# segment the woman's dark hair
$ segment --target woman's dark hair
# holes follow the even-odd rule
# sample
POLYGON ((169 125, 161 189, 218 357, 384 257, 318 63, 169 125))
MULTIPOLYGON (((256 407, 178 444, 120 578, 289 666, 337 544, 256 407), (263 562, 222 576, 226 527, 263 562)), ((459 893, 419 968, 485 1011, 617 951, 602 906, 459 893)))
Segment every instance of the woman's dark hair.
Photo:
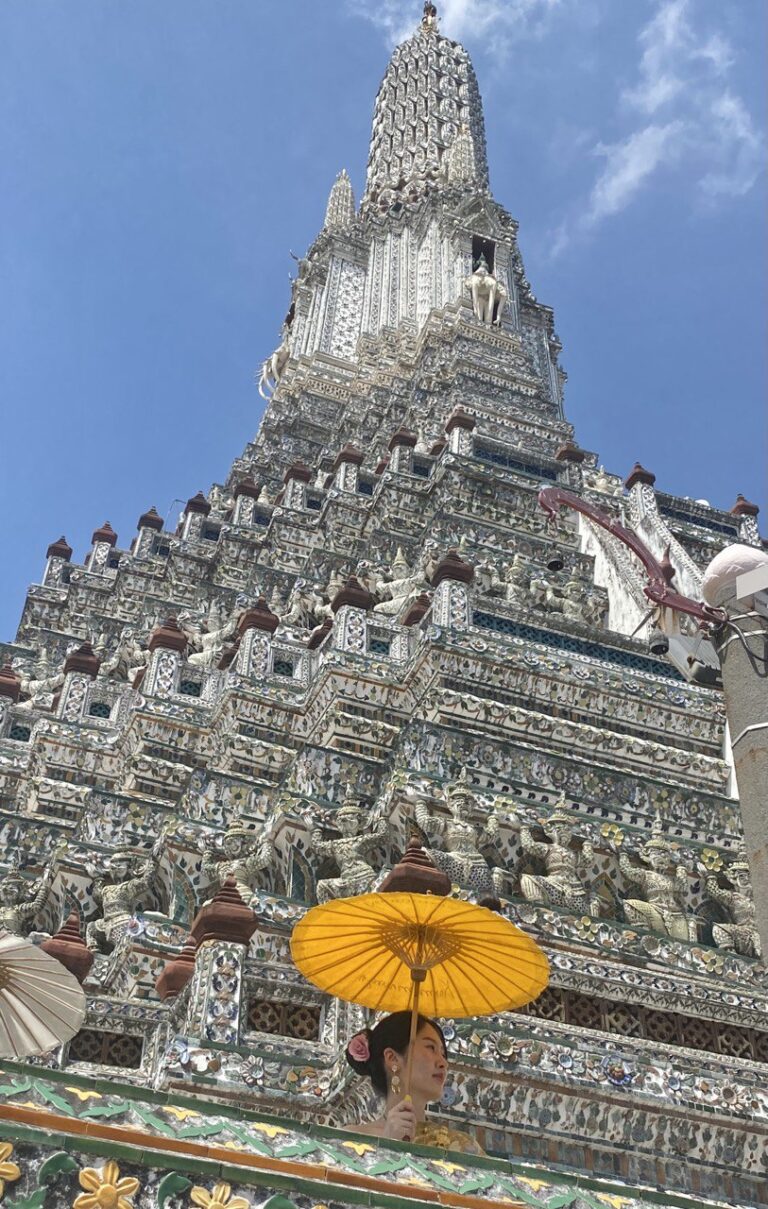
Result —
MULTIPOLYGON (((369 1056, 367 1060, 362 1061, 354 1057, 349 1051, 349 1047, 344 1051, 347 1061, 357 1073, 370 1077, 373 1087, 380 1096, 387 1097, 387 1084, 385 1066, 383 1056, 385 1050, 390 1048, 402 1056, 407 1050, 410 1038, 411 1018, 411 1011, 398 1011, 384 1018, 372 1029, 363 1030, 362 1035, 368 1042, 369 1056)), ((448 1057, 446 1043, 441 1027, 432 1019, 418 1014, 416 1036, 427 1027, 433 1028, 439 1036, 444 1056, 448 1057)))

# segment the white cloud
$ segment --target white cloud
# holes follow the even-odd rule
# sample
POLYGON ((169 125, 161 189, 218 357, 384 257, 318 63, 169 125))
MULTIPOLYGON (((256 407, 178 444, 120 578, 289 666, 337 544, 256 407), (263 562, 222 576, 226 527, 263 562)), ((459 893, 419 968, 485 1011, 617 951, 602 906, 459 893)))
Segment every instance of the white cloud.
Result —
POLYGON ((677 155, 685 128, 682 121, 677 120, 662 126, 652 124, 631 134, 626 140, 609 146, 597 145, 596 154, 606 156, 606 165, 594 184, 585 221, 586 225, 593 225, 603 218, 618 212, 628 205, 647 179, 659 165, 677 155))
POLYGON ((579 205, 577 216, 569 223, 563 221, 553 235, 552 256, 566 248, 574 235, 588 231, 633 202, 645 184, 661 171, 678 167, 708 204, 747 193, 759 176, 764 158, 764 136, 754 123, 743 100, 727 87, 726 78, 736 59, 732 47, 720 30, 699 30, 694 23, 695 10, 689 0, 656 0, 655 11, 637 38, 641 50, 635 82, 621 91, 616 121, 626 129, 623 137, 610 143, 597 143, 594 154, 605 158, 605 164, 592 185, 587 202, 579 205))
POLYGON ((764 161, 764 139, 756 129, 744 104, 739 97, 725 91, 713 99, 710 107, 711 121, 708 131, 711 142, 711 156, 714 166, 702 176, 699 182, 702 191, 710 200, 720 196, 742 196, 750 190, 762 170, 764 161))
MULTIPOLYGON (((499 41, 506 45, 518 38, 541 35, 547 27, 548 18, 561 4, 563 0, 442 0, 438 5, 441 32, 458 40, 471 35, 474 43, 491 40, 493 49, 498 51, 499 41)), ((418 7, 412 0, 378 0, 377 4, 361 9, 356 4, 355 11, 382 29, 392 46, 414 33, 420 18, 418 7)))

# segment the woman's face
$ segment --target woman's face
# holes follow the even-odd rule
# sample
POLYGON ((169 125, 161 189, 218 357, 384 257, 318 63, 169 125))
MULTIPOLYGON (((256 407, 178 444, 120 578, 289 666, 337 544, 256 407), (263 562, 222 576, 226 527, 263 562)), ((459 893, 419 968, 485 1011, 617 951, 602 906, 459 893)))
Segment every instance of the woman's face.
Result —
POLYGON ((447 1073, 447 1062, 440 1037, 433 1026, 427 1024, 417 1035, 413 1042, 412 1091, 430 1101, 439 1100, 442 1095, 447 1073))

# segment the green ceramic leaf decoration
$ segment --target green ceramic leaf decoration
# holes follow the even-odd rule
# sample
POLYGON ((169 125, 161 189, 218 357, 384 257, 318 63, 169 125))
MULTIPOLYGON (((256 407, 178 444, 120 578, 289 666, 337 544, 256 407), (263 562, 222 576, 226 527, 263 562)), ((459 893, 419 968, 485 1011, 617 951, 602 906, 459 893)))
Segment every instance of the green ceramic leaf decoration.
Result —
POLYGON ((557 1193, 546 1201, 546 1209, 566 1209, 574 1203, 579 1195, 578 1191, 571 1191, 557 1193))
POLYGON ((162 1179, 158 1187, 157 1196, 158 1209, 163 1209, 165 1203, 170 1197, 186 1191, 193 1183, 185 1176, 180 1173, 175 1172, 171 1172, 162 1179))
POLYGON ((48 1157, 42 1164, 37 1174, 38 1184, 44 1185, 55 1175, 61 1172, 71 1172, 78 1169, 78 1163, 68 1152, 58 1151, 48 1157))
POLYGON ((71 1103, 62 1096, 58 1094, 49 1086, 40 1080, 34 1080, 32 1085, 34 1089, 40 1096, 43 1100, 68 1117, 75 1115, 75 1111, 71 1103))
POLYGON ((8 1084, 4 1084, 0 1085, 0 1096, 15 1096, 29 1091, 32 1087, 32 1079, 15 1080, 8 1084))
POLYGON ((47 1188, 39 1188, 28 1197, 12 1201, 5 1202, 5 1209, 43 1209, 44 1202, 47 1192, 47 1188))

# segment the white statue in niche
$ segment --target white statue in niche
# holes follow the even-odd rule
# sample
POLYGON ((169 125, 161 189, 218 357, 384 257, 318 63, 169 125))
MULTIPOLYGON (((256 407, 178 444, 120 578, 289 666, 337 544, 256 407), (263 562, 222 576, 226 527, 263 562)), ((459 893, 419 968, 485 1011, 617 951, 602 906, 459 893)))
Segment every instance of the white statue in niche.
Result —
POLYGON ((472 274, 465 281, 465 286, 471 293, 473 309, 476 318, 483 324, 500 326, 502 313, 508 296, 507 290, 492 274, 482 252, 478 263, 472 274))

